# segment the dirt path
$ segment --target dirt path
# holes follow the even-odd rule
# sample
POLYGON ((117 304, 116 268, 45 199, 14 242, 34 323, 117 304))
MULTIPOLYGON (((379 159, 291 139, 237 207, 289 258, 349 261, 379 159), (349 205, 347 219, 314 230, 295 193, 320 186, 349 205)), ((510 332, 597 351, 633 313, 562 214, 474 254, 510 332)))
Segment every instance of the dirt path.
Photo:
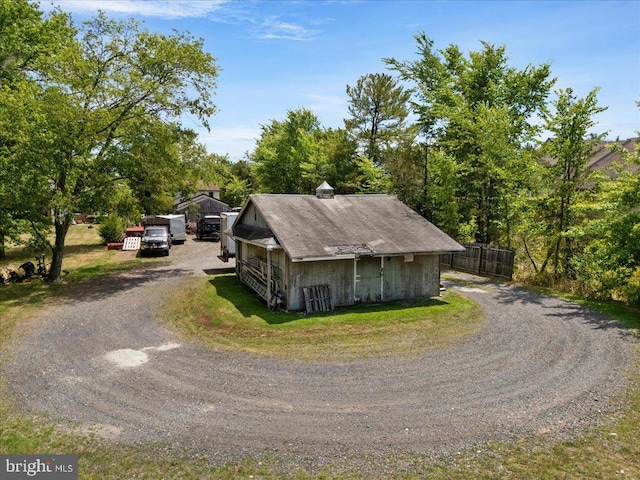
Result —
POLYGON ((319 463, 369 452, 375 455, 395 452, 446 453, 489 440, 507 440, 533 434, 568 435, 604 420, 614 398, 624 385, 625 373, 635 354, 634 341, 606 319, 570 303, 470 277, 477 284, 471 287, 449 285, 483 305, 488 319, 481 332, 459 345, 414 359, 390 358, 342 363, 292 364, 274 359, 211 351, 180 339, 157 323, 158 307, 170 289, 190 275, 201 275, 228 266, 217 259, 219 245, 189 240, 186 245, 174 248, 168 262, 152 270, 128 274, 114 283, 49 309, 34 330, 20 339, 5 370, 8 384, 25 407, 89 425, 117 442, 162 441, 177 447, 199 447, 221 461, 248 455, 275 454, 281 457, 319 463))

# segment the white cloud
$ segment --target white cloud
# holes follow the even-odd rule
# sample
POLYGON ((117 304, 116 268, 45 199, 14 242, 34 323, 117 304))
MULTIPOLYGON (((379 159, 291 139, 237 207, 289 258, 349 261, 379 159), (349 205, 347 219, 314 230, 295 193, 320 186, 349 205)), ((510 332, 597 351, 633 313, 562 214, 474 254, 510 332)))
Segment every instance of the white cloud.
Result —
POLYGON ((206 146, 208 152, 223 155, 228 155, 233 162, 245 158, 245 153, 254 151, 256 140, 261 136, 261 129, 258 127, 251 127, 240 125, 229 127, 219 127, 212 125, 210 133, 203 129, 198 131, 199 135, 199 142, 206 146))
POLYGON ((281 39, 303 41, 314 40, 316 32, 318 31, 310 30, 301 25, 291 23, 282 21, 277 17, 268 17, 256 24, 253 30, 254 35, 259 38, 268 39, 281 39))
MULTIPOLYGON (((273 15, 265 16, 260 11, 256 4, 226 0, 65 0, 54 0, 52 4, 60 6, 64 11, 81 14, 94 15, 100 10, 112 15, 136 16, 169 20, 196 18, 203 18, 215 22, 245 24, 251 36, 260 39, 279 39, 301 41, 315 40, 318 30, 309 29, 301 24, 283 20, 280 16, 273 15)), ((53 5, 47 0, 40 0, 41 8, 49 11, 53 5)))
MULTIPOLYGON (((132 15, 139 15, 147 17, 154 17, 166 19, 197 18, 205 17, 213 12, 218 11, 227 0, 204 0, 198 1, 176 0, 172 1, 164 0, 143 1, 139 0, 59 0, 53 4, 60 6, 64 11, 80 12, 93 14, 100 10, 109 13, 132 15)), ((46 9, 48 2, 41 0, 41 6, 46 9)))

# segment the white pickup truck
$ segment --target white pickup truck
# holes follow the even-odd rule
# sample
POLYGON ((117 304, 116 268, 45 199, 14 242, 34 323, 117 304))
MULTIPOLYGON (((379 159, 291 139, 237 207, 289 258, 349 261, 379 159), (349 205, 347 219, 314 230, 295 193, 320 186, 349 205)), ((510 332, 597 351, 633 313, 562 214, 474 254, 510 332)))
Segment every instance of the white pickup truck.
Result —
POLYGON ((141 237, 140 250, 141 256, 152 254, 157 255, 163 255, 168 256, 171 248, 171 236, 168 227, 157 225, 145 227, 142 238, 141 237))

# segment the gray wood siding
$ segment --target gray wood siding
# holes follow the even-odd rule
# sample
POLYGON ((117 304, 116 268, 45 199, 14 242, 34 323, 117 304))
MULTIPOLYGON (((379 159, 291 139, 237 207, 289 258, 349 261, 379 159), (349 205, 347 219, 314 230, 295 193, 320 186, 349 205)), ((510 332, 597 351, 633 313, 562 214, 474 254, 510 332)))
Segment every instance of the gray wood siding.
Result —
POLYGON ((357 260, 357 271, 356 296, 359 303, 373 303, 381 301, 381 259, 377 257, 362 256, 357 260))
POLYGON ((331 285, 331 300, 334 307, 353 304, 353 275, 354 263, 352 259, 346 260, 317 261, 307 262, 295 262, 287 261, 286 270, 288 278, 287 285, 287 309, 292 310, 305 310, 302 288, 307 286, 324 285, 331 285))
POLYGON ((243 214, 242 219, 242 223, 249 225, 256 226, 262 228, 269 228, 263 217, 262 217, 253 204, 249 204, 243 214))
MULTIPOLYGON (((303 262, 292 262, 288 260, 284 269, 287 304, 288 310, 305 310, 302 287, 317 285, 330 285, 331 289, 332 303, 334 307, 356 304, 354 297, 354 260, 346 260, 303 262)), ((439 296, 439 255, 415 255, 412 262, 406 262, 403 256, 385 257, 384 264, 384 300, 387 301, 439 296)), ((359 299, 357 303, 369 303, 381 301, 380 257, 361 257, 357 262, 358 280, 356 284, 356 295, 359 299)), ((274 259, 274 264, 280 263, 274 259)))
POLYGON ((413 262, 406 262, 403 256, 386 257, 384 268, 384 300, 398 300, 422 297, 433 297, 439 295, 439 255, 413 255, 413 262))

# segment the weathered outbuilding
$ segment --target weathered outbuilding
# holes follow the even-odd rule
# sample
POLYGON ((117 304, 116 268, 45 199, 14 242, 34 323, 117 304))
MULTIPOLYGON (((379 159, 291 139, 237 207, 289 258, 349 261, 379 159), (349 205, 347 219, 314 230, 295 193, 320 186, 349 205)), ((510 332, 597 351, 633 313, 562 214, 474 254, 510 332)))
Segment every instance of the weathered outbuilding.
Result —
POLYGON ((236 241, 236 272, 241 281, 270 303, 279 297, 288 310, 302 310, 310 307, 305 301, 305 291, 318 286, 330 299, 331 308, 338 306, 435 296, 439 294, 440 277, 439 254, 464 251, 463 247, 421 216, 390 195, 334 195, 331 187, 325 182, 317 190, 316 195, 257 194, 248 198, 233 227, 233 236, 236 241))
POLYGON ((187 221, 197 221, 198 218, 209 215, 218 215, 222 212, 226 212, 231 210, 229 205, 205 193, 201 193, 186 200, 176 202, 174 206, 174 212, 178 214, 183 214, 187 216, 187 221))

